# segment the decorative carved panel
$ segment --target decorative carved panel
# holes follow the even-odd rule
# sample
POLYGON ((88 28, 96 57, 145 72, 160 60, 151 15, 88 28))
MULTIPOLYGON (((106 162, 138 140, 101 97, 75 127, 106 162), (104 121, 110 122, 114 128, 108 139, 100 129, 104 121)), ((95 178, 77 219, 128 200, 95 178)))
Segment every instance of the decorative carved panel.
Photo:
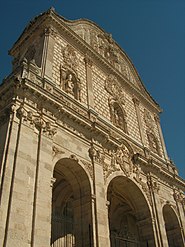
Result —
POLYGON ((123 90, 120 84, 117 79, 114 75, 111 74, 106 78, 105 83, 105 88, 114 99, 115 101, 116 99, 119 103, 124 104, 125 102, 125 95, 123 90))
POLYGON ((68 45, 64 48, 63 53, 63 57, 65 66, 67 66, 67 67, 72 69, 76 69, 76 68, 78 65, 78 61, 75 49, 68 45))

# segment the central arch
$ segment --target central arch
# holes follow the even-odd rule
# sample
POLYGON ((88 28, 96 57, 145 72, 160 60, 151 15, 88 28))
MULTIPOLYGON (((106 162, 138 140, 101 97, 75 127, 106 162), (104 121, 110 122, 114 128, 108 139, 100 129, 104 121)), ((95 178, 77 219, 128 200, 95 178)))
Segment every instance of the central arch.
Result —
POLYGON ((92 223, 91 200, 91 188, 90 184, 89 179, 85 171, 80 165, 77 160, 67 158, 63 158, 57 162, 54 169, 53 176, 55 180, 53 187, 52 196, 52 210, 51 233, 51 247, 73 247, 92 246, 92 223))
POLYGON ((109 219, 110 239, 111 243, 111 247, 139 247, 155 246, 154 234, 153 232, 152 219, 148 204, 142 192, 136 184, 130 179, 126 177, 122 176, 118 176, 113 178, 109 184, 107 192, 107 198, 109 202, 109 213, 108 211, 109 219))

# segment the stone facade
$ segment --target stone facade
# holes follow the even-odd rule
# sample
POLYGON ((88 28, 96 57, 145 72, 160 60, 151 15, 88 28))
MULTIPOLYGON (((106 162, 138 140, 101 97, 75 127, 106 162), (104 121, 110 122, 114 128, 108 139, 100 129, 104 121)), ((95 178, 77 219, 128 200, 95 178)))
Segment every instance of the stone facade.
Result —
POLYGON ((3 82, 0 88, 0 159, 1 163, 0 192, 0 246, 9 247, 15 246, 20 247, 91 247, 154 246, 159 247, 176 246, 181 247, 185 246, 185 199, 184 195, 185 183, 179 176, 175 166, 168 158, 161 130, 159 117, 160 107, 151 97, 144 87, 130 59, 112 38, 94 23, 88 20, 68 21, 57 14, 54 10, 50 9, 33 20, 26 28, 9 53, 13 56, 13 71, 3 82))

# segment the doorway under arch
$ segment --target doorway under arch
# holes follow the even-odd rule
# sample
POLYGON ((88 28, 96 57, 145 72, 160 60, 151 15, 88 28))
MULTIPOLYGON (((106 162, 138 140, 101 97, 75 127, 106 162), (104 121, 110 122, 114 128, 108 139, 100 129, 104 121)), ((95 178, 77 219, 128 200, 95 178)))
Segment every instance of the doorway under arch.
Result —
POLYGON ((182 236, 180 227, 178 219, 174 211, 170 205, 165 205, 163 208, 163 217, 164 217, 166 233, 168 242, 168 246, 171 247, 180 247, 184 246, 182 236))
POLYGON ((91 188, 88 176, 87 175, 83 168, 79 165, 77 161, 72 159, 64 158, 57 162, 54 169, 53 176, 56 180, 54 183, 52 193, 52 209, 51 232, 51 247, 80 247, 93 246, 92 239, 92 223, 91 200, 91 188))
POLYGON ((148 204, 144 196, 141 191, 136 185, 133 181, 126 177, 119 176, 114 178, 113 178, 108 187, 107 196, 109 203, 109 223, 110 235, 111 247, 140 247, 155 246, 154 233, 152 223, 152 219, 148 204))

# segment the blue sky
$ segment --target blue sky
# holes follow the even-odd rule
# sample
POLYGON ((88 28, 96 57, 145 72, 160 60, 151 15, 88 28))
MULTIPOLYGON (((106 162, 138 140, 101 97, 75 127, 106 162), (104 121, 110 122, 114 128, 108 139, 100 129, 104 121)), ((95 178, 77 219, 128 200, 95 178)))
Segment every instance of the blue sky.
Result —
POLYGON ((166 144, 169 156, 175 163, 178 168, 180 175, 185 178, 185 0, 179 0, 95 0, 91 1, 83 0, 61 0, 56 1, 42 0, 33 1, 19 0, 7 0, 0 3, 1 14, 0 17, 1 26, 0 57, 0 81, 11 72, 11 58, 7 55, 8 51, 19 36, 25 27, 32 18, 53 6, 58 13, 68 19, 72 19, 86 18, 94 21, 107 32, 111 34, 116 41, 130 57, 138 72, 145 86, 152 96, 160 105, 163 110, 161 117, 161 123, 166 144))

